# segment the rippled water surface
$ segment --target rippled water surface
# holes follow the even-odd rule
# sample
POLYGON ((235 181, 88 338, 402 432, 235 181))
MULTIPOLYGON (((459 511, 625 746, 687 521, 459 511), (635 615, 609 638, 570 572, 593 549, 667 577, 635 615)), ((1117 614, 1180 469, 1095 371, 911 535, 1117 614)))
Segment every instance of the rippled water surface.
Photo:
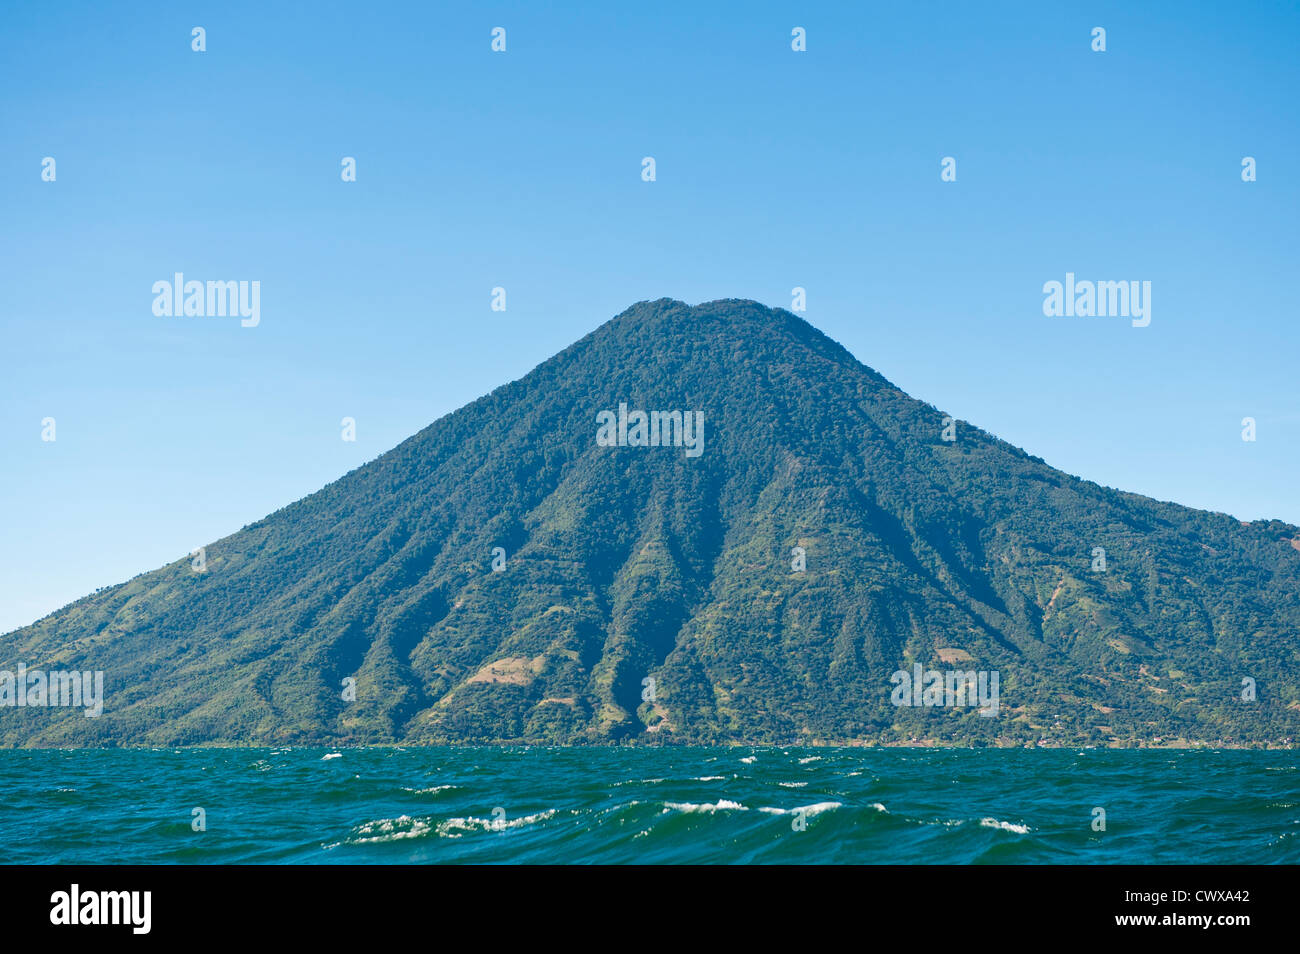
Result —
POLYGON ((590 862, 621 863, 1300 863, 1300 775, 1293 751, 590 748, 229 749, 0 752, 0 863, 313 863, 590 862), (1106 831, 1093 831, 1094 808, 1105 809, 1106 831), (196 807, 206 814, 206 831, 192 830, 196 807))

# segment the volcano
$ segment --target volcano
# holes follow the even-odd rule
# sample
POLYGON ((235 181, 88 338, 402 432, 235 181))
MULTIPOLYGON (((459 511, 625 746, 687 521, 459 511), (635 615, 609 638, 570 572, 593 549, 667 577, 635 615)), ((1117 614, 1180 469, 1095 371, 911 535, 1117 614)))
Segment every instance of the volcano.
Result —
POLYGON ((796 315, 743 300, 683 304, 669 299, 637 304, 521 378, 436 421, 395 448, 311 495, 205 547, 201 570, 190 556, 82 599, 0 639, 0 667, 104 673, 102 714, 55 706, 0 707, 0 743, 10 746, 553 743, 893 743, 1135 745, 1156 743, 1279 744, 1300 732, 1300 529, 1278 521, 1244 522, 1100 486, 1064 473, 1004 441, 909 396, 796 315), (916 667, 998 674, 1000 702, 993 718, 968 706, 898 706, 890 676, 916 667))

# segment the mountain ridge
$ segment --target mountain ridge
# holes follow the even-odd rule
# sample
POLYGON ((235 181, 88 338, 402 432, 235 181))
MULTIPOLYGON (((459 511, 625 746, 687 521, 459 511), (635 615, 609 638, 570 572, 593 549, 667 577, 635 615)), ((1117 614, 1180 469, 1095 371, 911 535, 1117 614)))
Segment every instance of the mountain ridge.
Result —
POLYGON ((1280 521, 1240 521, 1108 488, 1067 474, 980 429, 945 417, 901 390, 797 315, 739 299, 692 305, 664 298, 637 303, 517 379, 436 420, 386 453, 206 548, 207 570, 193 572, 188 557, 90 595, 0 639, 0 664, 105 670, 109 690, 100 719, 58 709, 0 710, 2 745, 454 742, 900 742, 918 738, 963 743, 1135 744, 1159 738, 1266 743, 1293 737, 1298 726, 1299 530, 1280 521), (1004 714, 990 720, 971 710, 901 708, 890 703, 890 674, 918 663, 949 666, 1001 672, 1004 714), (597 446, 596 413, 629 407, 703 412, 703 454, 696 460, 668 447, 597 446), (1242 678, 1256 679, 1258 700, 1239 700, 1242 678), (1106 549, 1105 570, 1094 572, 1094 547, 1106 549), (806 569, 792 569, 793 548, 804 548, 806 569), (355 680, 356 701, 342 698, 346 679, 355 680))

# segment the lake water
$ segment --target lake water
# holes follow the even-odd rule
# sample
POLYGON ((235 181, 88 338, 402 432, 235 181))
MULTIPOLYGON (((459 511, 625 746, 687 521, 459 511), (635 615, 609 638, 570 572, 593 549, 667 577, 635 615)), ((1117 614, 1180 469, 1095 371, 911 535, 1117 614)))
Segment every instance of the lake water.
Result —
POLYGON ((1300 863, 1300 777, 1294 751, 734 748, 520 748, 84 750, 0 751, 0 862, 7 863, 813 863, 1300 863), (1098 809, 1105 809, 1105 831, 1095 830, 1098 809))

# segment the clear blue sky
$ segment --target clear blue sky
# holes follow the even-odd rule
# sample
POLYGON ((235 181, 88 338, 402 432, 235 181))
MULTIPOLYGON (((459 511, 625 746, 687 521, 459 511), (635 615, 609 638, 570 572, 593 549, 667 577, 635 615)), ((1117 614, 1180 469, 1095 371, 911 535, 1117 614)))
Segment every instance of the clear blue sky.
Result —
POLYGON ((738 4, 471 5, 9 4, 0 35, 0 461, 0 632, 26 623, 89 591, 159 566, 313 491, 443 415, 531 368, 639 299, 745 297, 788 308, 794 285, 808 289, 808 319, 905 390, 1087 479, 1198 507, 1300 523, 1300 385, 1297 381, 1299 11, 1296 4, 738 4), (178 270, 193 278, 261 281, 261 325, 243 329, 236 318, 155 318, 151 285, 178 270), (1042 285, 1070 271, 1082 278, 1152 281, 1152 321, 1044 318, 1042 285), (941 157, 957 158, 957 182, 940 182, 941 157), (358 182, 340 181, 341 157, 356 157, 358 182), (1257 158, 1258 182, 1241 182, 1241 157, 1257 158), (507 28, 507 53, 490 51, 492 27, 507 28), (792 27, 807 28, 807 53, 789 49, 792 27), (1241 441, 1242 417, 1258 419, 1258 441, 1241 441), (656 157, 657 182, 641 181, 641 157, 656 157), (1107 52, 1090 49, 1092 27, 1107 28, 1107 52), (340 440, 342 417, 357 419, 357 442, 340 440), (191 51, 191 27, 205 27, 207 52, 191 51), (507 288, 507 312, 488 308, 496 285, 507 288), (56 418, 57 441, 41 442, 42 418, 56 418), (41 181, 44 156, 56 158, 56 182, 41 181))

